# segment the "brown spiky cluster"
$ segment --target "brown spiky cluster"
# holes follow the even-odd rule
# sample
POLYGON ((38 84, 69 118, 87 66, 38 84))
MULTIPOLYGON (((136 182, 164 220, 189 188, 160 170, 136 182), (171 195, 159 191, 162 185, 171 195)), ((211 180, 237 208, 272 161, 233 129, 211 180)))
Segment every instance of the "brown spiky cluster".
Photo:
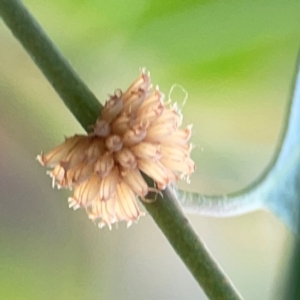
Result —
POLYGON ((158 190, 163 190, 170 183, 177 181, 179 177, 186 178, 194 171, 195 166, 190 157, 191 147, 188 143, 191 133, 191 125, 184 129, 179 129, 183 118, 176 106, 164 102, 164 97, 158 88, 153 89, 150 80, 150 75, 142 71, 140 76, 125 92, 117 91, 106 103, 90 134, 86 135, 78 135, 68 138, 64 142, 45 155, 39 155, 38 160, 44 166, 52 168, 48 173, 53 178, 53 187, 73 189, 75 193, 69 199, 69 206, 75 209, 82 207, 86 209, 90 219, 98 222, 100 228, 107 225, 111 228, 111 224, 124 220, 130 225, 133 221, 137 221, 142 214, 137 204, 137 196, 143 199, 151 189, 147 184, 141 174, 142 171, 156 182, 158 190))

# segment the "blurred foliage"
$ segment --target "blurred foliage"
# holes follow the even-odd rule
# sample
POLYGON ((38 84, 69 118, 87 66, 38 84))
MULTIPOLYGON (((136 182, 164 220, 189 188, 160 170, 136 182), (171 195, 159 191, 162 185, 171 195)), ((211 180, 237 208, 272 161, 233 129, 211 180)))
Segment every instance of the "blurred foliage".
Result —
MULTIPOLYGON (((282 123, 284 109, 289 93, 300 36, 300 0, 165 1, 151 0, 106 1, 94 0, 54 0, 50 1, 24 0, 26 5, 103 103, 108 93, 119 87, 124 88, 137 76, 139 67, 145 66, 152 71, 154 85, 159 82, 166 95, 174 83, 182 84, 189 94, 188 102, 183 108, 186 123, 194 123, 194 155, 198 169, 189 188, 206 193, 228 192, 242 187, 253 180, 263 169, 274 151, 282 123)), ((32 159, 40 149, 47 150, 61 141, 63 135, 69 135, 82 130, 1 22, 0 31, 1 46, 0 81, 0 134, 2 145, 0 152, 0 194, 3 201, 0 213, 1 230, 0 271, 1 285, 0 296, 4 299, 175 299, 200 299, 202 295, 197 286, 173 254, 151 222, 146 218, 127 232, 122 227, 114 232, 99 231, 87 221, 84 212, 73 214, 66 209, 66 193, 51 190, 49 178, 40 176, 43 172, 32 159)), ((192 217, 193 223, 229 276, 246 299, 280 299, 276 279, 282 279, 292 237, 271 215, 259 213, 234 220, 220 220, 192 217)), ((171 96, 181 104, 185 95, 177 88, 171 96)))

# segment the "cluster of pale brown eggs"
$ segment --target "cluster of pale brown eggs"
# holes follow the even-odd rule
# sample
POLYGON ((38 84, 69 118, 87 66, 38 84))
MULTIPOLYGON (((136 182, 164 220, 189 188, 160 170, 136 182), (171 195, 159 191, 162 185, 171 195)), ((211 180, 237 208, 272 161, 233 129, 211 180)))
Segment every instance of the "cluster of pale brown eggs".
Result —
POLYGON ((191 126, 181 130, 182 116, 176 106, 164 101, 164 96, 157 87, 153 89, 150 79, 150 75, 143 70, 140 76, 124 93, 119 90, 107 101, 98 118, 92 132, 87 135, 78 135, 68 138, 61 144, 48 153, 39 155, 37 159, 44 166, 52 168, 52 170, 47 172, 52 178, 54 186, 74 190, 73 196, 69 198, 69 206, 76 209, 81 207, 85 208, 90 219, 97 222, 100 228, 106 225, 110 228, 112 224, 124 220, 129 225, 143 214, 140 210, 137 203, 137 197, 144 199, 151 189, 143 178, 142 172, 154 180, 157 190, 164 190, 169 183, 175 182, 180 178, 187 178, 195 170, 195 163, 190 159, 191 145, 187 143, 191 134, 191 126))

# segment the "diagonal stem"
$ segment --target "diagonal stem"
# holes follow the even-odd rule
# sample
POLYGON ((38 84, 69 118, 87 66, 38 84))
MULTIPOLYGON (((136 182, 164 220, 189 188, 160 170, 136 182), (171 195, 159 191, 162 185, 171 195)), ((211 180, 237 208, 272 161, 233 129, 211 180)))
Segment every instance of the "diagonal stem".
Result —
MULTIPOLYGON (((196 280, 204 290, 209 299, 242 299, 241 295, 235 289, 229 279, 225 277, 220 267, 212 258, 204 243, 199 239, 188 220, 182 212, 181 209, 171 188, 169 187, 162 192, 163 196, 157 195, 156 201, 152 203, 143 203, 149 213, 165 235, 168 240, 193 275, 196 280)), ((148 178, 148 184, 151 184, 148 178)))
MULTIPOLYGON (((4 21, 24 47, 39 67, 70 110, 83 127, 87 130, 89 125, 94 123, 99 113, 101 106, 94 96, 74 71, 70 65, 62 56, 34 19, 19 0, 0 0, 0 14, 4 21)), ((165 235, 177 253, 189 269, 196 280, 202 287, 210 299, 229 300, 237 300, 241 298, 215 261, 213 260, 205 246, 200 240, 186 218, 183 214, 171 189, 167 188, 163 193, 163 197, 158 197, 154 203, 150 204, 144 204, 149 213, 165 235)))
POLYGON ((62 55, 46 34, 32 16, 25 8, 19 0, 0 0, 0 14, 3 20, 26 50, 33 60, 38 66, 53 87, 62 99, 68 108, 84 128, 88 130, 90 125, 94 123, 98 116, 102 106, 93 94, 79 77, 66 59, 62 55))

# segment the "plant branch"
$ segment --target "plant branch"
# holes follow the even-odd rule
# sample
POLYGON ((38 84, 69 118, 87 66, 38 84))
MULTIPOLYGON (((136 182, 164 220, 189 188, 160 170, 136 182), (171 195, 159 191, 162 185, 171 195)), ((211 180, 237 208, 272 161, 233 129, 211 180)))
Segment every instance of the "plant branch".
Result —
MULTIPOLYGON (((20 41, 55 89, 64 101, 66 105, 85 129, 88 130, 90 125, 94 123, 102 106, 69 64, 62 56, 47 36, 20 2, 16 0, 0 0, 0 11, 3 19, 16 37, 20 41)), ((278 173, 281 167, 285 167, 285 163, 283 159, 279 159, 280 155, 281 149, 291 145, 291 138, 287 139, 288 133, 288 123, 292 105, 295 105, 296 97, 291 97, 291 101, 286 119, 286 125, 284 128, 281 142, 279 144, 278 150, 268 167, 259 178, 252 184, 243 190, 225 195, 206 195, 178 190, 177 197, 186 212, 190 213, 215 217, 230 217, 246 213, 266 207, 275 213, 292 231, 297 233, 298 230, 294 207, 294 200, 288 199, 288 205, 283 204, 282 199, 275 201, 273 197, 270 197, 271 191, 271 182, 273 187, 275 178, 282 180, 282 176, 278 173)), ((284 151, 285 157, 289 151, 284 151)))
MULTIPOLYGON (((76 74, 69 64, 62 56, 23 5, 18 0, 0 0, 0 14, 17 39, 19 40, 42 71, 70 110, 85 129, 96 120, 101 106, 94 96, 76 74)), ((240 297, 218 266, 211 257, 205 246, 199 239, 186 218, 184 216, 170 188, 167 188, 163 193, 164 198, 158 197, 154 203, 150 204, 144 204, 149 213, 154 219, 176 251, 210 299, 228 300, 231 299, 241 299, 240 297)))
POLYGON ((271 211, 293 232, 300 235, 299 220, 300 222, 300 188, 299 184, 300 180, 300 136, 299 132, 300 124, 300 53, 299 51, 294 78, 291 88, 291 93, 280 141, 278 143, 277 149, 273 158, 266 169, 258 179, 243 190, 233 193, 225 195, 205 195, 177 190, 178 201, 183 205, 185 212, 216 217, 228 217, 243 214, 263 208, 267 208, 271 211))
MULTIPOLYGON (((174 249, 183 261, 193 275, 196 280, 204 290, 209 299, 243 299, 234 288, 232 284, 224 275, 220 267, 212 258, 203 242, 200 241, 194 230, 188 220, 182 212, 176 199, 175 195, 170 187, 169 187, 163 191, 162 190, 163 198, 159 195, 153 195, 158 197, 156 199, 153 203, 143 203, 149 213, 170 242, 174 249)), ((148 185, 153 183, 148 179, 148 185)))
POLYGON ((261 190, 254 188, 253 190, 245 191, 232 194, 220 195, 205 195, 198 193, 194 192, 190 192, 182 190, 175 190, 178 200, 186 213, 194 214, 212 217, 229 217, 236 216, 252 212, 261 209, 263 205, 261 190))
POLYGON ((46 34, 20 1, 16 0, 0 0, 0 15, 13 34, 17 38, 46 77, 53 87, 63 100, 65 104, 75 117, 86 130, 94 123, 98 116, 102 106, 93 94, 79 77, 69 63, 61 54, 46 34))

